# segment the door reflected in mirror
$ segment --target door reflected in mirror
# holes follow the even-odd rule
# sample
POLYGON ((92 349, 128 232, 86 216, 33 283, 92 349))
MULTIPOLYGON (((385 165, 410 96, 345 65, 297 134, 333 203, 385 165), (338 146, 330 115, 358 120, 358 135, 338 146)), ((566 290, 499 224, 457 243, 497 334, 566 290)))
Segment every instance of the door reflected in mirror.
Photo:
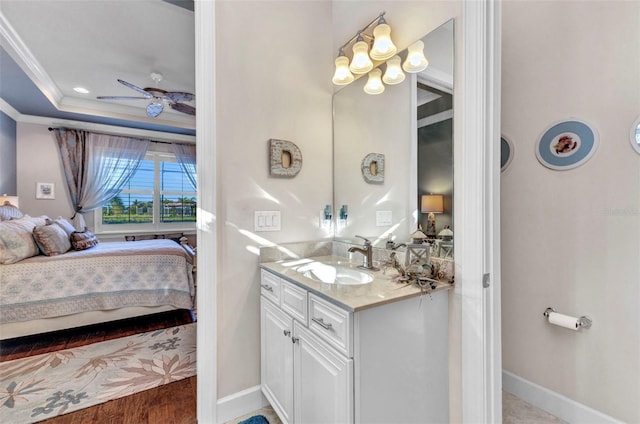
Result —
MULTIPOLYGON (((435 240, 432 255, 451 258, 453 254, 453 80, 454 58, 454 21, 450 20, 421 39, 429 65, 423 72, 407 75, 402 83, 387 86, 383 93, 376 95, 365 94, 366 75, 335 93, 333 102, 334 110, 334 205, 349 205, 349 220, 341 220, 335 228, 335 239, 357 243, 356 234, 368 237, 376 247, 383 247, 391 234, 395 243, 407 243, 418 227, 426 230, 430 214, 435 215, 434 226, 428 235, 435 240), (371 154, 384 155, 384 181, 375 183, 366 179, 361 171, 363 160, 371 154), (441 211, 423 213, 420 204, 421 195, 442 195, 443 206, 441 211)), ((406 50, 398 54, 404 61, 406 50)))

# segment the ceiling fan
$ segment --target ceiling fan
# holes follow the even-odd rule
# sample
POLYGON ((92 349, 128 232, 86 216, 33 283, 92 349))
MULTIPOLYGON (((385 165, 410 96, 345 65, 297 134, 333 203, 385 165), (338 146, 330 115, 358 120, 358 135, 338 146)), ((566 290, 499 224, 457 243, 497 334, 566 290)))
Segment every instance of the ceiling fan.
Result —
MULTIPOLYGON (((194 100, 195 96, 191 93, 175 91, 167 91, 154 87, 141 88, 118 78, 118 82, 140 93, 144 97, 124 96, 97 96, 97 99, 110 100, 136 100, 145 99, 151 101, 146 108, 146 112, 149 117, 157 117, 163 111, 165 102, 173 109, 180 112, 191 115, 196 115, 196 108, 183 102, 189 102, 194 100)), ((157 86, 162 79, 162 74, 154 72, 150 75, 152 80, 154 80, 157 86)))

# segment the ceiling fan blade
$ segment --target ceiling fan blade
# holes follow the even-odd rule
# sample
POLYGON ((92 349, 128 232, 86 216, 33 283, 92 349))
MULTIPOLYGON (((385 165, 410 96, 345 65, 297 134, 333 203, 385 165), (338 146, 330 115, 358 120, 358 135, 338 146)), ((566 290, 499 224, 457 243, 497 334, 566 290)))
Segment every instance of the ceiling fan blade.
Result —
POLYGON ((131 100, 148 99, 148 97, 142 97, 124 96, 98 96, 95 98, 100 99, 120 100, 131 100))
POLYGON ((173 102, 188 102, 193 101, 194 97, 194 95, 190 93, 184 92, 165 92, 164 97, 173 102))
POLYGON ((173 109, 186 114, 192 115, 196 115, 196 111, 195 107, 186 104, 180 103, 170 103, 170 107, 173 109))
POLYGON ((147 98, 151 98, 154 96, 153 95, 143 89, 123 80, 119 79, 117 79, 118 82, 142 94, 147 98))

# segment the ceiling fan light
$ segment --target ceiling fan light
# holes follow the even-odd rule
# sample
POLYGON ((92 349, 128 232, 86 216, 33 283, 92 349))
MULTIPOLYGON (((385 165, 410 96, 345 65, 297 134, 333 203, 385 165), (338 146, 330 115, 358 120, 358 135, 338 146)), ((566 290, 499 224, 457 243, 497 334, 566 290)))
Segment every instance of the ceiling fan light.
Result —
POLYGON ((422 71, 427 68, 429 63, 424 54, 424 44, 420 39, 408 47, 408 52, 405 61, 402 66, 405 71, 411 73, 417 73, 422 71))
POLYGON ((368 45, 360 36, 357 41, 353 46, 353 58, 349 67, 352 73, 357 74, 364 74, 369 72, 373 68, 373 64, 371 60, 368 55, 368 45))
POLYGON ((369 72, 369 77, 367 82, 364 87, 364 91, 368 94, 375 95, 380 94, 385 91, 385 87, 381 79, 382 72, 378 67, 369 72))
POLYGON ((386 65, 386 69, 384 75, 382 79, 385 84, 392 85, 402 83, 405 79, 405 75, 401 68, 401 60, 400 56, 396 55, 387 61, 386 65))
POLYGON ((164 105, 162 101, 158 101, 154 100, 147 106, 146 111, 147 115, 154 118, 160 115, 164 108, 164 105))
POLYGON ((386 60, 393 56, 396 52, 397 48, 392 41, 390 36, 391 28, 387 23, 381 23, 374 28, 373 34, 375 38, 370 54, 370 57, 375 60, 386 60))
POLYGON ((334 75, 332 79, 333 84, 338 85, 347 85, 354 81, 354 77, 349 68, 349 61, 347 57, 342 55, 335 58, 335 71, 334 75))

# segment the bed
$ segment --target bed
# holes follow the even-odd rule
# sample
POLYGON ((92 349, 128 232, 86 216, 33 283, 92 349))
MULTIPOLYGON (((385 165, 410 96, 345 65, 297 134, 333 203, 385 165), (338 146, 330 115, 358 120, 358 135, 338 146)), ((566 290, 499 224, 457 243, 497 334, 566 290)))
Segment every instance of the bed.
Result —
MULTIPOLYGON (((168 239, 99 243, 83 250, 72 250, 49 256, 40 253, 11 263, 0 265, 0 339, 5 339, 161 312, 176 309, 193 309, 194 294, 191 257, 180 244, 168 239)), ((2 226, 0 226, 0 244, 2 240, 2 226)))

